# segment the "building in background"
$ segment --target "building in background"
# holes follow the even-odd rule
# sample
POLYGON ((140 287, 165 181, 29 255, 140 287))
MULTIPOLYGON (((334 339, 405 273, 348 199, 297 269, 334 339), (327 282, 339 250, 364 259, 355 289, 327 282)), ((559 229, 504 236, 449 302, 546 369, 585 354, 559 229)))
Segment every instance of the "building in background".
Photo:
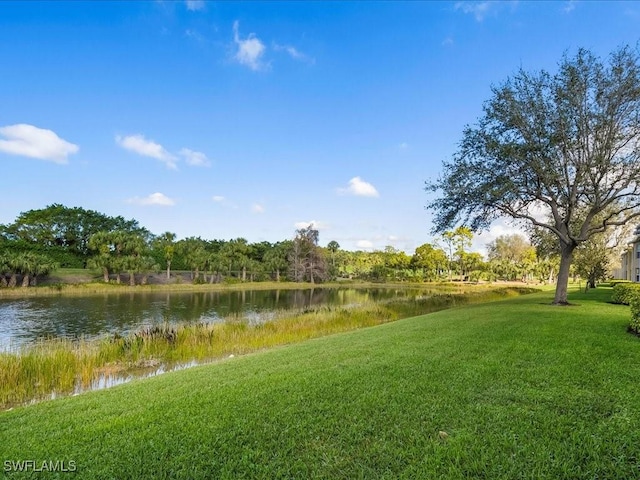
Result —
POLYGON ((627 249, 621 254, 621 268, 615 272, 614 277, 618 279, 629 280, 635 282, 640 282, 640 225, 634 230, 634 236, 629 244, 627 249))

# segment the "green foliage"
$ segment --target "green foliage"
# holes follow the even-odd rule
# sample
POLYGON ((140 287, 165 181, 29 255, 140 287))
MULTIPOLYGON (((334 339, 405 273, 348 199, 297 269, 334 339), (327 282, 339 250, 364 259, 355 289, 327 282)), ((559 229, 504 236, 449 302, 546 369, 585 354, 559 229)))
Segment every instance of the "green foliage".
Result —
POLYGON ((594 235, 588 240, 579 246, 574 253, 574 270, 578 275, 586 280, 588 288, 595 288, 597 283, 606 280, 611 274, 611 266, 613 257, 617 260, 620 258, 618 249, 612 249, 609 243, 609 239, 607 235, 601 233, 594 235))
POLYGON ((94 256, 89 259, 88 264, 91 268, 101 269, 103 273, 103 280, 108 284, 110 277, 110 273, 115 273, 117 277, 116 282, 120 283, 120 272, 128 272, 130 285, 135 285, 135 273, 145 273, 159 269, 153 258, 148 255, 149 251, 148 239, 139 232, 132 232, 121 230, 115 231, 104 231, 98 232, 90 237, 88 245, 90 250, 94 252, 94 256))
POLYGON ((229 277, 225 277, 223 281, 223 284, 228 285, 237 285, 243 282, 241 280, 240 278, 228 276, 229 277))
POLYGON ((636 293, 640 291, 640 284, 632 283, 626 283, 618 282, 613 286, 611 300, 614 303, 619 304, 630 305, 631 299, 635 297, 636 293))
POLYGON ((411 260, 411 265, 416 269, 420 270, 424 280, 433 281, 439 278, 448 266, 448 259, 446 254, 442 249, 438 248, 431 244, 426 243, 416 248, 413 256, 411 260))
POLYGON ((628 303, 630 306, 631 315, 631 319, 629 325, 628 330, 637 335, 640 335, 640 287, 629 291, 627 295, 628 303))
POLYGON ((59 267, 59 264, 49 256, 28 250, 22 251, 17 251, 5 248, 0 248, 0 287, 13 287, 17 286, 18 276, 21 277, 21 285, 25 287, 37 285, 38 278, 46 276, 53 270, 59 267))
POLYGON ((489 263, 489 267, 496 277, 501 279, 510 281, 524 279, 522 280, 530 279, 535 271, 536 259, 536 250, 522 235, 514 234, 512 235, 501 235, 487 245, 489 263))
POLYGON ((32 250, 43 249, 51 256, 56 257, 51 252, 66 252, 68 256, 55 258, 64 267, 73 267, 82 266, 89 254, 89 238, 97 232, 104 231, 123 230, 129 232, 136 232, 148 237, 149 232, 139 226, 136 220, 125 220, 122 216, 112 217, 98 212, 77 207, 70 208, 59 204, 52 204, 42 209, 32 210, 21 213, 13 223, 2 227, 1 232, 5 239, 26 242, 32 250))

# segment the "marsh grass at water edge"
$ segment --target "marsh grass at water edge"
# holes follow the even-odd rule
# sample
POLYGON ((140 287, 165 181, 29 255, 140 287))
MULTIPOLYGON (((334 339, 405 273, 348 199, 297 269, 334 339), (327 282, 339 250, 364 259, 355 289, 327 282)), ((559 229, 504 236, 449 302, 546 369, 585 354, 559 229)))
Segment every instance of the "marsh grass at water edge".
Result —
POLYGON ((413 299, 372 302, 363 305, 347 307, 320 307, 277 312, 270 321, 253 325, 242 319, 235 317, 221 323, 209 323, 161 324, 150 326, 128 335, 115 335, 93 340, 52 339, 40 341, 11 352, 0 353, 0 408, 5 408, 31 401, 71 394, 138 376, 143 376, 189 364, 201 363, 234 355, 240 355, 276 346, 298 342, 313 338, 375 325, 469 303, 485 302, 530 292, 534 289, 512 287, 456 293, 429 295, 413 299))

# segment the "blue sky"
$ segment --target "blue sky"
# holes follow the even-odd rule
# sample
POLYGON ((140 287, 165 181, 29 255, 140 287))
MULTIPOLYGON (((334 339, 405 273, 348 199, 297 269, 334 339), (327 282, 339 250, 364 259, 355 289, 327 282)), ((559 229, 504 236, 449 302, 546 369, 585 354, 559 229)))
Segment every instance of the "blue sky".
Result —
MULTIPOLYGON (((409 252, 432 239, 424 182, 439 175, 442 161, 454 154, 465 125, 477 121, 492 84, 499 84, 521 67, 527 70, 554 69, 563 54, 584 47, 603 57, 621 44, 635 45, 640 38, 640 2, 545 2, 205 2, 191 1, 89 2, 0 2, 0 161, 3 181, 0 223, 11 223, 20 212, 57 202, 135 219, 155 233, 171 231, 180 237, 197 236, 208 239, 247 238, 250 242, 283 240, 294 236, 296 230, 312 221, 319 230, 321 246, 334 239, 345 249, 383 249, 387 244, 409 252)), ((502 221, 474 240, 475 250, 514 227, 502 221)))

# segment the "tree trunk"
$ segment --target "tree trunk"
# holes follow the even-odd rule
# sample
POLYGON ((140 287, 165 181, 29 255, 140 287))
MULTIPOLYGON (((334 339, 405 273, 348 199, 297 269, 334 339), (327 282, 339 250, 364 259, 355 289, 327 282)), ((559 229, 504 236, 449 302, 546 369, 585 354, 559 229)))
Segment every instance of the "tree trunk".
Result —
POLYGON ((8 287, 12 287, 10 288, 16 287, 17 283, 17 275, 16 273, 12 273, 10 277, 10 279, 8 283, 8 287))
POLYGON ((244 265, 242 268, 242 282, 245 282, 246 280, 246 268, 244 265))
POLYGON ((280 270, 278 269, 276 269, 276 282, 280 282, 280 270))
POLYGON ((135 274, 132 272, 130 272, 129 275, 129 285, 131 286, 135 286, 135 274))
POLYGON ((167 280, 170 280, 171 266, 171 261, 167 260, 167 265, 166 276, 167 280))
POLYGON ((30 279, 30 275, 28 274, 24 274, 23 276, 22 283, 21 287, 28 287, 29 285, 30 279))
POLYGON ((561 244, 561 260, 557 279, 555 295, 553 303, 555 305, 568 305, 567 295, 568 289, 568 283, 570 275, 570 268, 572 261, 572 255, 576 245, 569 245, 561 244))
POLYGON ((109 272, 107 268, 105 267, 102 268, 103 274, 103 280, 105 283, 109 283, 109 272))

